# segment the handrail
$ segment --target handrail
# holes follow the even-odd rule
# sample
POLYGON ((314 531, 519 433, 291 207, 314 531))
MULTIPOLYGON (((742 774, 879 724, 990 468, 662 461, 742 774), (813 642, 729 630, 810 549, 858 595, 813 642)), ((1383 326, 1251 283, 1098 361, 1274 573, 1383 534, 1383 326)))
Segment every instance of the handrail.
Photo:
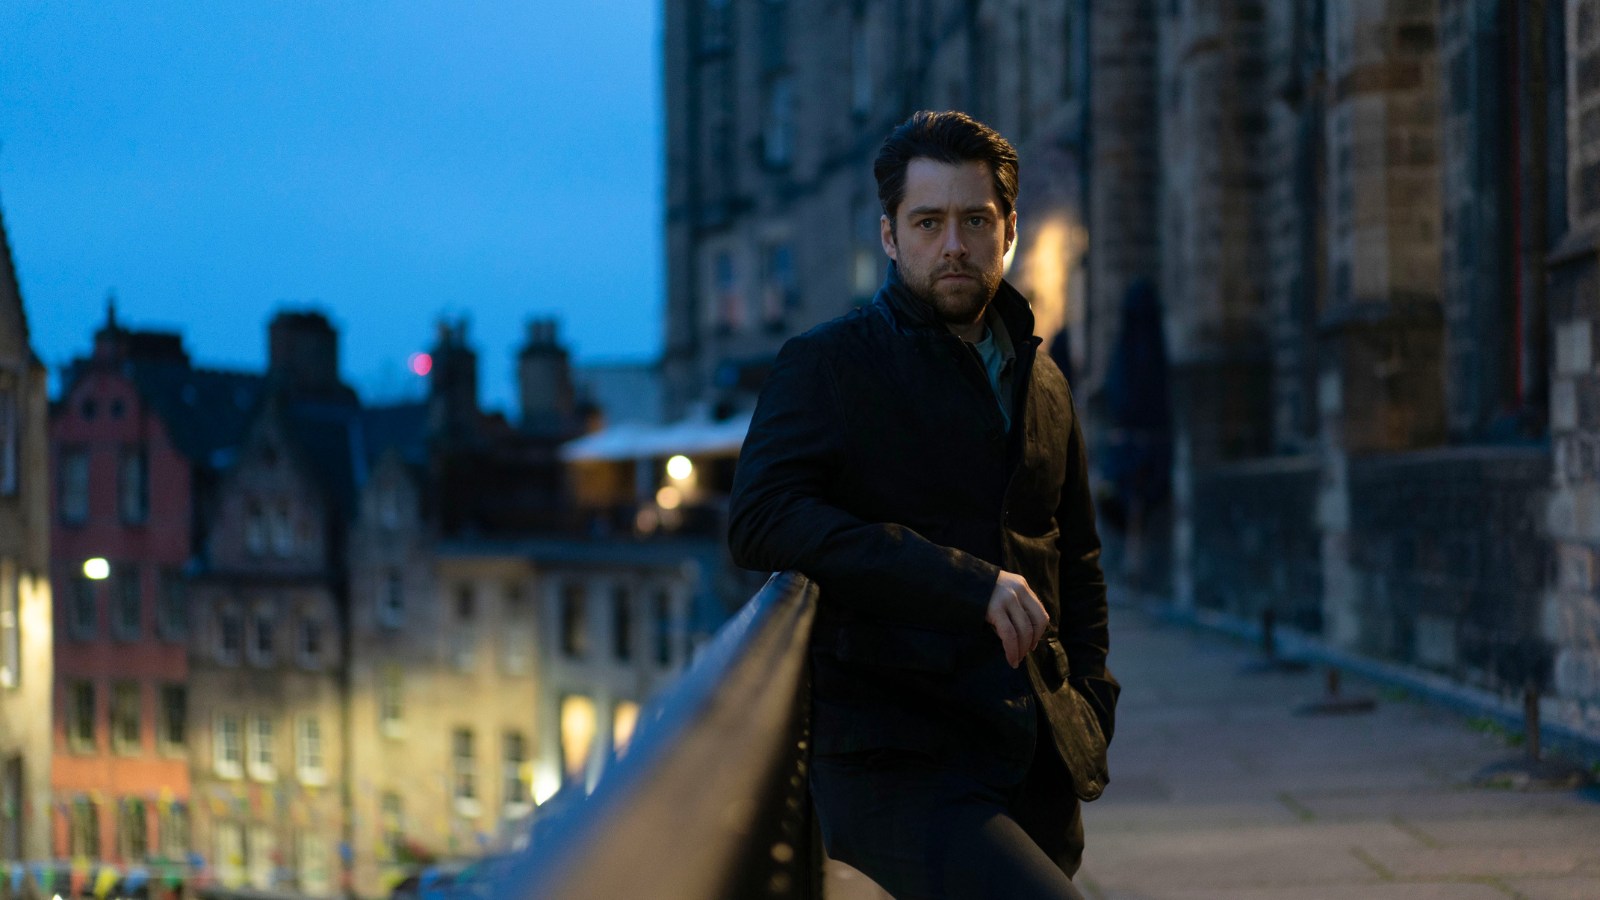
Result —
POLYGON ((509 863, 491 895, 543 900, 610 900, 627 897, 679 900, 767 897, 821 897, 821 852, 816 843, 806 785, 809 708, 806 650, 816 606, 816 585, 794 572, 775 575, 717 634, 692 667, 648 709, 626 754, 610 766, 594 792, 509 863))

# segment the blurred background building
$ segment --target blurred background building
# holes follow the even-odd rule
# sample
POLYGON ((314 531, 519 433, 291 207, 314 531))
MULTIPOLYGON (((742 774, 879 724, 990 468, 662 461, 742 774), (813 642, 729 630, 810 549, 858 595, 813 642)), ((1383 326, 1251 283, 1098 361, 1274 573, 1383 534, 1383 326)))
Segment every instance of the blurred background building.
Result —
POLYGON ((1600 43, 1600 3, 1439 0, 1417 3, 938 0, 918 4, 805 0, 667 0, 668 302, 663 374, 668 414, 733 419, 747 413, 781 341, 870 299, 884 273, 871 160, 885 134, 917 108, 963 108, 1011 137, 1021 155, 1020 240, 1007 276, 1034 300, 1039 333, 1070 377, 1091 436, 1110 573, 1128 591, 1255 621, 1264 611, 1336 646, 1501 692, 1541 689, 1548 714, 1589 729, 1600 727, 1600 457, 1600 401, 1593 353, 1600 179, 1594 64, 1600 43))
POLYGON ((0 859, 22 859, 46 854, 49 846, 51 763, 51 682, 53 666, 50 540, 46 372, 29 343, 28 323, 3 222, 0 217, 0 859))

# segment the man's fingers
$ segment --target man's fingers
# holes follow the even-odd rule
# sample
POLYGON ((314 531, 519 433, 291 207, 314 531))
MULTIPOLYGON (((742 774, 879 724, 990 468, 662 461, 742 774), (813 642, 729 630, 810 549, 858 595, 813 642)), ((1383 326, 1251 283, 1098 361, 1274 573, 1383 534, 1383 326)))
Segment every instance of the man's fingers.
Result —
POLYGON ((1015 655, 1008 657, 1014 667, 1019 664, 1024 656, 1031 651, 1037 640, 1037 632, 1028 614, 1021 603, 1012 603, 1006 605, 1006 612, 1015 630, 1015 655))
POLYGON ((1016 648, 1019 642, 1019 636, 1013 623, 1007 614, 1002 610, 1001 614, 991 617, 990 622, 1002 643, 1008 663, 1014 668, 1019 663, 1016 648))

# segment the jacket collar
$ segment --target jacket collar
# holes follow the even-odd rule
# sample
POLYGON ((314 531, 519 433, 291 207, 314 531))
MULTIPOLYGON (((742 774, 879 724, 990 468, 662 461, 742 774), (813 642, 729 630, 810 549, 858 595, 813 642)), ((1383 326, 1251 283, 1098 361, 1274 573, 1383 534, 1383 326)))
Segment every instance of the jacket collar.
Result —
MULTIPOLYGON (((883 284, 878 291, 875 301, 895 324, 908 332, 950 334, 946 326, 929 304, 914 295, 902 280, 896 264, 891 261, 883 284)), ((1034 315, 1026 298, 1007 281, 1003 279, 989 307, 1005 327, 1012 344, 1019 350, 1027 343, 1037 343, 1034 333, 1034 315)))

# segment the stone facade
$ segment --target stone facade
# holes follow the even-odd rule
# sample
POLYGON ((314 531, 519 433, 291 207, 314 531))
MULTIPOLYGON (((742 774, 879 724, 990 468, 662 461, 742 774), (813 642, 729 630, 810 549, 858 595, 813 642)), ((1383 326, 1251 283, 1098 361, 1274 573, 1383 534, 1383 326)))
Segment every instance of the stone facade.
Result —
POLYGON ((49 854, 52 757, 50 732, 53 661, 53 609, 50 579, 50 497, 46 373, 30 345, 27 320, 4 226, 0 219, 0 860, 36 859, 49 854))
POLYGON ((1021 150, 1020 244, 1008 275, 1035 298, 1042 337, 1070 336, 1073 388, 1103 455, 1119 304, 1134 283, 1157 285, 1171 370, 1172 490, 1167 547, 1128 550, 1118 523, 1106 527, 1108 568, 1126 582, 1159 583, 1176 604, 1256 617, 1265 609, 1335 645, 1510 693, 1535 685, 1565 723, 1600 726, 1600 372, 1594 359, 1600 256, 1600 4, 1592 0, 1438 0, 916 4, 678 0, 667 4, 669 306, 667 312, 669 405, 747 406, 780 340, 865 298, 881 275, 870 159, 883 134, 915 108, 958 106, 1000 128, 1021 150), (785 241, 784 292, 764 293, 762 235, 785 241))

